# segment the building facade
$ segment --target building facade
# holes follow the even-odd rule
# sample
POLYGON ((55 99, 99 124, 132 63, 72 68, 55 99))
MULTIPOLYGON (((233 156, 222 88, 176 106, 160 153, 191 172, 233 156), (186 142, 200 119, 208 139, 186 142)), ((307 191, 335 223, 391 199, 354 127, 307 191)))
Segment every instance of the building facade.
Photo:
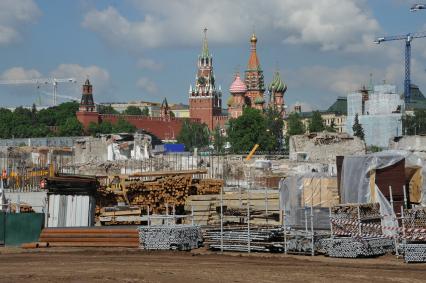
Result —
POLYGON ((97 124, 104 122, 108 122, 115 124, 119 119, 123 119, 136 127, 154 135, 161 140, 175 140, 179 134, 185 120, 189 120, 193 122, 200 122, 200 119, 188 119, 171 117, 170 113, 170 109, 166 100, 164 100, 160 109, 160 117, 149 117, 137 115, 104 114, 99 113, 96 108, 93 97, 93 88, 88 78, 83 86, 82 97, 80 104, 79 110, 76 114, 77 118, 83 126, 86 132, 91 122, 97 124))
POLYGON ((265 101, 265 90, 264 77, 257 54, 257 38, 254 33, 250 39, 250 54, 245 75, 244 82, 238 73, 236 74, 232 83, 229 89, 231 96, 227 102, 228 106, 229 118, 237 118, 241 116, 245 107, 251 107, 259 110, 263 110, 267 107, 274 108, 280 113, 281 117, 285 118, 285 106, 284 95, 287 89, 286 85, 282 80, 278 71, 275 73, 272 81, 268 88, 269 94, 269 100, 265 101))
POLYGON ((189 93, 189 109, 191 118, 199 119, 201 123, 205 123, 211 131, 218 126, 223 128, 227 119, 226 115, 222 115, 222 94, 220 86, 216 88, 215 78, 213 70, 213 58, 208 49, 207 33, 207 29, 204 29, 204 35, 201 54, 198 56, 197 67, 197 72, 194 87, 190 84, 189 93))
POLYGON ((355 93, 348 94, 347 99, 347 118, 346 129, 349 134, 354 134, 352 129, 356 115, 358 115, 358 119, 364 131, 365 141, 368 146, 372 145, 382 147, 388 147, 389 141, 393 137, 402 135, 402 112, 405 106, 404 101, 396 91, 396 87, 392 85, 375 85, 373 91, 367 92, 363 90, 355 93))

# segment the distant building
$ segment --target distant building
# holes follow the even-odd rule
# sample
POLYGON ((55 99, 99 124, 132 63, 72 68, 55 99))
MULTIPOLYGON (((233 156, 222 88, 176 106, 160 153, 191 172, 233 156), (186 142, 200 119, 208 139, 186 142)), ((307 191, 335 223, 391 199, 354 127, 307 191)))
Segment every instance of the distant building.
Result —
MULTIPOLYGON (((104 114, 100 114, 97 110, 94 102, 92 90, 93 90, 89 80, 87 79, 84 85, 79 110, 76 114, 77 118, 82 124, 87 131, 90 123, 98 124, 104 121, 115 123, 121 118, 133 125, 138 129, 142 129, 147 132, 162 140, 175 140, 181 130, 183 122, 188 119, 182 118, 171 117, 170 112, 170 108, 168 105, 167 100, 164 100, 160 109, 160 117, 148 117, 137 115, 104 114)), ((189 119, 193 122, 200 122, 200 119, 189 119)))
MULTIPOLYGON (((320 113, 326 127, 333 127, 337 133, 346 133, 346 127, 347 115, 346 117, 347 109, 347 101, 346 97, 338 97, 336 101, 326 110, 319 110, 320 113)), ((312 111, 307 112, 303 112, 301 104, 296 104, 292 112, 297 112, 301 118, 307 132, 309 133, 309 123, 313 113, 312 111)), ((288 126, 286 120, 284 120, 284 136, 287 132, 288 126)))
POLYGON ((227 102, 229 118, 237 118, 242 115, 244 107, 248 107, 263 110, 267 107, 275 108, 280 113, 281 117, 285 118, 285 109, 284 94, 287 89, 287 85, 282 80, 278 71, 275 73, 272 81, 268 88, 269 94, 269 101, 265 100, 265 93, 264 77, 256 51, 257 38, 255 34, 253 34, 250 40, 250 54, 244 81, 241 79, 239 74, 237 73, 229 89, 231 95, 227 102))
POLYGON ((402 113, 405 106, 404 101, 400 95, 396 93, 396 87, 392 85, 375 85, 373 91, 361 90, 355 93, 348 94, 347 99, 347 118, 346 129, 349 134, 353 135, 352 127, 354 123, 355 115, 358 114, 359 123, 361 124, 364 131, 366 145, 373 145, 383 147, 388 147, 389 139, 402 134, 402 113))
POLYGON ((213 69, 213 58, 208 49, 207 33, 207 29, 204 29, 204 36, 201 53, 198 57, 197 66, 197 73, 195 79, 195 86, 190 85, 189 90, 189 104, 190 118, 199 119, 201 122, 206 124, 211 131, 218 126, 223 128, 227 120, 227 116, 222 114, 222 94, 220 86, 217 89, 213 69))
POLYGON ((159 110, 160 105, 161 104, 156 102, 136 101, 132 101, 130 102, 107 102, 99 103, 99 105, 104 106, 109 106, 120 113, 123 113, 129 106, 133 106, 143 110, 146 108, 148 108, 151 117, 153 112, 153 109, 158 108, 159 110))

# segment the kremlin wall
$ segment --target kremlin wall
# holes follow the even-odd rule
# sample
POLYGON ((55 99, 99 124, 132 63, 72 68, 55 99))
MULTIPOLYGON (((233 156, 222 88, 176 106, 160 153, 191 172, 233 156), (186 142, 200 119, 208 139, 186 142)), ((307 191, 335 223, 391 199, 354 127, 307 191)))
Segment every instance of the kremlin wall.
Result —
POLYGON ((196 77, 194 85, 190 85, 188 94, 189 106, 189 118, 179 118, 171 117, 170 110, 166 98, 162 104, 160 110, 160 117, 150 117, 134 115, 100 114, 95 104, 93 94, 93 88, 88 78, 82 87, 82 95, 79 110, 76 114, 78 120, 82 123, 83 127, 87 129, 90 123, 100 123, 105 121, 116 123, 120 117, 133 125, 138 129, 142 129, 154 135, 162 140, 175 140, 179 133, 185 120, 206 124, 211 131, 217 127, 225 131, 225 125, 230 118, 237 118, 241 116, 245 107, 249 107, 261 110, 272 107, 278 110, 283 118, 285 117, 284 93, 287 89, 278 72, 275 73, 272 83, 268 86, 269 98, 265 100, 265 89, 264 76, 256 50, 257 38, 254 33, 250 39, 250 53, 244 80, 236 73, 229 90, 231 95, 227 102, 228 110, 227 114, 222 113, 222 93, 221 86, 217 86, 213 69, 213 57, 209 51, 207 37, 207 29, 204 29, 204 35, 201 54, 198 56, 196 77))

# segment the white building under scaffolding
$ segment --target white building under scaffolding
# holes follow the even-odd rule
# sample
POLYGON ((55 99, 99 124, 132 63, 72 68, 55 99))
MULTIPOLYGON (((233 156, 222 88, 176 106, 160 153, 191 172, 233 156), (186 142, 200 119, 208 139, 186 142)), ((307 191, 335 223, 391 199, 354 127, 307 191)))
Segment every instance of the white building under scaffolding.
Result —
POLYGON ((392 85, 376 85, 373 91, 362 90, 358 92, 349 94, 347 100, 348 114, 346 126, 348 134, 353 134, 352 128, 354 123, 355 115, 358 114, 359 122, 362 126, 365 136, 365 141, 368 146, 373 145, 385 148, 388 147, 389 139, 402 134, 402 114, 404 107, 404 102, 400 95, 396 93, 396 87, 392 85))

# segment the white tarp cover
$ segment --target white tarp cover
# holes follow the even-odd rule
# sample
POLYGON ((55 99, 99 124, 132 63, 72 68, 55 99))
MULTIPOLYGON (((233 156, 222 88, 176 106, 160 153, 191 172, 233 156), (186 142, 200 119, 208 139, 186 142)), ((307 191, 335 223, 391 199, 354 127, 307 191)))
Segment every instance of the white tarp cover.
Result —
POLYGON ((332 177, 324 173, 306 173, 304 174, 299 174, 282 179, 279 186, 280 196, 280 209, 285 211, 285 217, 286 224, 290 227, 299 227, 303 228, 307 224, 310 228, 310 223, 311 205, 313 208, 313 225, 315 229, 330 229, 329 214, 329 206, 333 204, 328 203, 330 199, 330 191, 328 187, 324 186, 324 182, 329 181, 332 177))
MULTIPOLYGON (((405 159, 405 166, 409 167, 418 166, 423 168, 423 175, 424 171, 423 161, 419 157, 412 153, 405 151, 391 150, 362 156, 348 156, 344 158, 341 173, 341 183, 340 187, 341 203, 369 203, 376 202, 380 203, 381 214, 385 219, 381 222, 385 226, 394 226, 398 224, 394 221, 394 213, 388 200, 383 195, 375 185, 375 193, 373 196, 370 191, 370 171, 372 170, 385 168, 391 166, 404 159, 405 159)), ((426 188, 423 182, 422 199, 424 204, 426 188)))

